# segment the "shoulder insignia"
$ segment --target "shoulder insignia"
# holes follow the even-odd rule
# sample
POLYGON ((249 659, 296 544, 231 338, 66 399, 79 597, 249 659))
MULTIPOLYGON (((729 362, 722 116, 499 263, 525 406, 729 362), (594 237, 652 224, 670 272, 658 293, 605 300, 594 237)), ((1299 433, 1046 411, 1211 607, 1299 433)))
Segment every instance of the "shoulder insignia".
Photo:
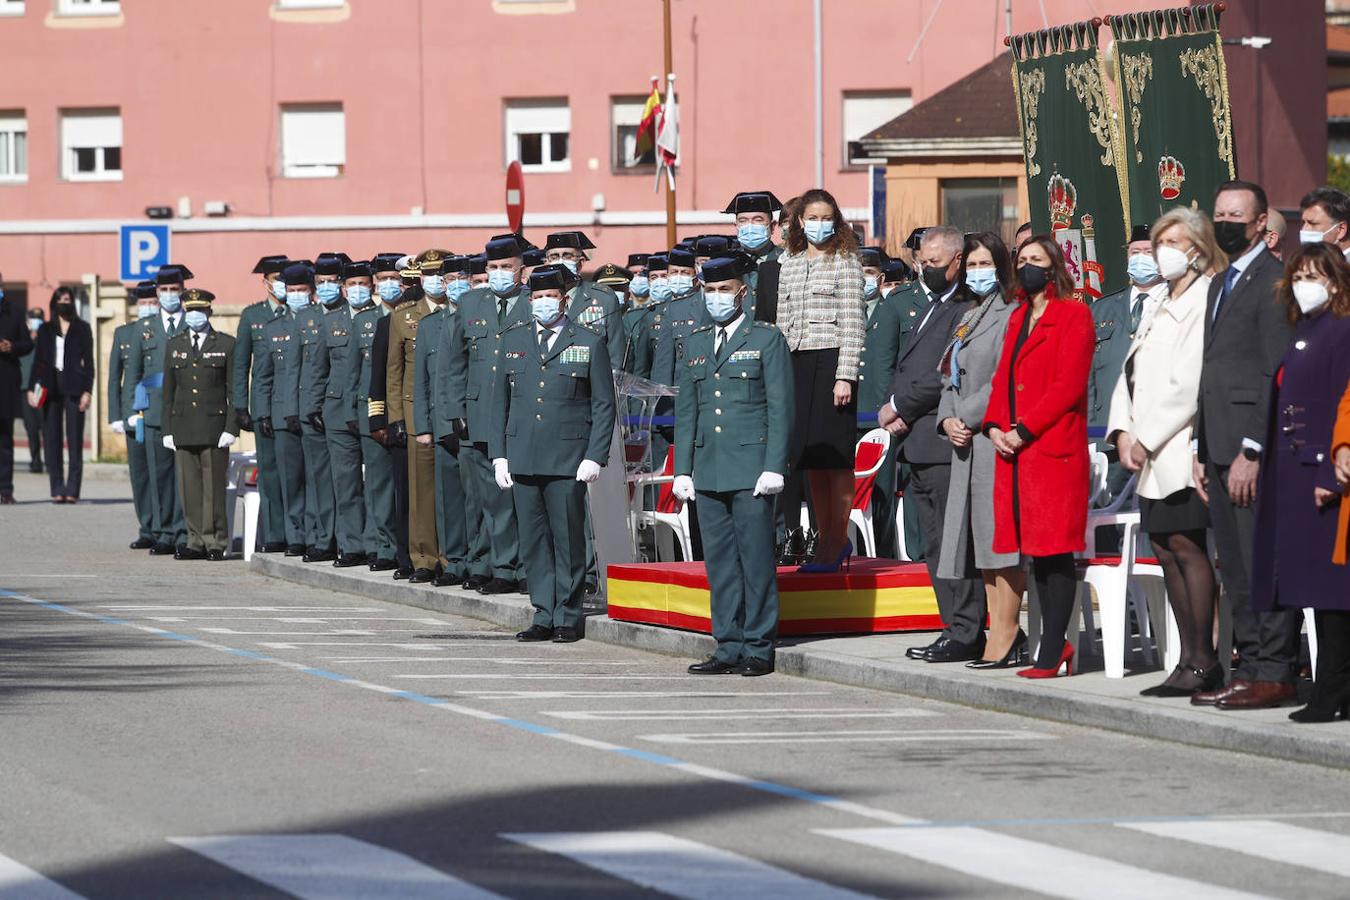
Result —
POLYGON ((698 334, 698 333, 711 332, 713 329, 713 325, 710 324, 696 329, 691 333, 698 334))
POLYGON ((507 328, 501 333, 505 333, 530 324, 528 321, 517 321, 507 326, 507 328))

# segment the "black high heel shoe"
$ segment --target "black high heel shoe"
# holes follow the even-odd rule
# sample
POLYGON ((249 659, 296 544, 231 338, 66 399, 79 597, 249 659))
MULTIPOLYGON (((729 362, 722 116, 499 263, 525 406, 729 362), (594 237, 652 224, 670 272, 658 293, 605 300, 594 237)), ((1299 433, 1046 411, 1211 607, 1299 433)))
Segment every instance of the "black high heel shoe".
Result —
POLYGON ((1026 665, 1028 658, 1027 646, 1028 640, 1027 635, 1020 628, 1008 651, 1001 659, 995 660, 978 659, 969 661, 965 664, 966 668, 980 670, 1009 668, 1026 665))
POLYGON ((1199 668, 1179 664, 1163 683, 1140 691, 1140 696, 1169 697, 1188 697, 1196 693, 1214 690, 1222 684, 1223 668, 1216 663, 1207 668, 1199 668))
POLYGON ((1333 722, 1338 712, 1342 719, 1350 719, 1350 684, 1337 689, 1319 690, 1315 683, 1313 693, 1306 706, 1289 714, 1289 720, 1303 724, 1333 722))

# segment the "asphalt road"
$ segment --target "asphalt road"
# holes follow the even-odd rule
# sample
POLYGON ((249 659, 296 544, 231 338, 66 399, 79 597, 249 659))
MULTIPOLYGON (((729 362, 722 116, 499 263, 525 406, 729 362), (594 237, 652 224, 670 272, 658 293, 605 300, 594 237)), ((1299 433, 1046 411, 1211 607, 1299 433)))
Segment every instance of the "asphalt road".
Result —
MULTIPOLYGON (((30 502, 0 512, 0 898, 301 897, 305 898, 910 897, 1350 897, 1350 776, 1344 772, 1190 747, 784 676, 693 678, 682 661, 586 641, 571 645, 520 645, 495 626, 260 578, 237 563, 180 562, 125 550, 133 521, 124 483, 89 481, 79 507, 30 502)), ((43 498, 46 483, 25 473, 18 478, 19 497, 43 498)))

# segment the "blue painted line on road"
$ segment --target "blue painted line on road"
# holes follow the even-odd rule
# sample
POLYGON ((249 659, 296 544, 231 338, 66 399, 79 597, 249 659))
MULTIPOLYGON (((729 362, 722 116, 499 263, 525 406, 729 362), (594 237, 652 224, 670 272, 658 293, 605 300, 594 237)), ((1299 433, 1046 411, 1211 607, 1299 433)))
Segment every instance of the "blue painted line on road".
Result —
POLYGON ((672 757, 631 748, 621 748, 615 752, 628 757, 665 766, 678 766, 685 765, 682 761, 672 757))
POLYGON ((312 675, 329 680, 339 682, 346 682, 354 680, 351 676, 311 667, 298 669, 301 673, 312 675))

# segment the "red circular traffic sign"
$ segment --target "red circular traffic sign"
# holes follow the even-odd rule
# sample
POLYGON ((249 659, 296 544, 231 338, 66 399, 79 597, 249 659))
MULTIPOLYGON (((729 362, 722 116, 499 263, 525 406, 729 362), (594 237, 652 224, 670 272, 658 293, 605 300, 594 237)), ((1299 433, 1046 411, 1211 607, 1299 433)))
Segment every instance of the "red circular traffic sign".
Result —
POLYGON ((519 161, 514 161, 509 164, 507 171, 505 196, 509 230, 513 232, 519 232, 523 221, 524 201, 523 172, 519 161))

